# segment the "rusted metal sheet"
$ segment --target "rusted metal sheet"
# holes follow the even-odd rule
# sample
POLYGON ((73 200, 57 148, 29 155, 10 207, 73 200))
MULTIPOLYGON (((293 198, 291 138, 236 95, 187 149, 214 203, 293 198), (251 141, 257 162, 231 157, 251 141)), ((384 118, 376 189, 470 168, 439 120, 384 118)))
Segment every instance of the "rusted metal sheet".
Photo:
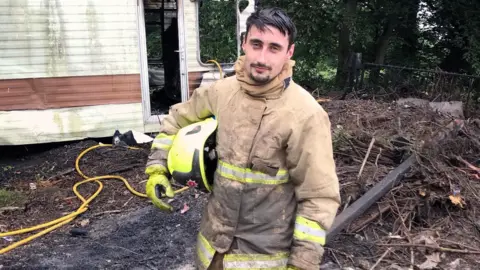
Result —
POLYGON ((82 106, 110 104, 135 103, 141 103, 142 100, 141 95, 140 74, 131 74, 129 75, 112 75, 69 77, 17 79, 9 80, 0 80, 0 111, 62 108, 82 106))

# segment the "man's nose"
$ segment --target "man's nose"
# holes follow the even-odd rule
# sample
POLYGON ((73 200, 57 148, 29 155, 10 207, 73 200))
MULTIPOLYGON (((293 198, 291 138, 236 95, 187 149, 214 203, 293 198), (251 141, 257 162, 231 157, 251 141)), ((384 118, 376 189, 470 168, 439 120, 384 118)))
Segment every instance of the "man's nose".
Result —
POLYGON ((264 48, 261 50, 260 51, 258 55, 258 62, 266 64, 265 60, 266 58, 267 50, 268 49, 264 48))

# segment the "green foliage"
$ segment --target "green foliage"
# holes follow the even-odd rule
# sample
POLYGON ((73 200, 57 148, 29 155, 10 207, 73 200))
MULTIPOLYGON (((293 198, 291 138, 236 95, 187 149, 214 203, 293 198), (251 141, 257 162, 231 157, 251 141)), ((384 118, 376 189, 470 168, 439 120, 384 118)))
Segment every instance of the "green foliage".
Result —
POLYGON ((476 16, 480 7, 479 1, 461 0, 457 1, 437 0, 429 0, 425 2, 432 13, 427 22, 433 26, 430 32, 430 42, 434 44, 433 50, 439 59, 439 66, 444 69, 455 72, 475 73, 480 74, 480 49, 479 45, 480 31, 480 17, 476 16))
POLYGON ((300 1, 278 0, 261 0, 261 7, 279 7, 285 10, 295 23, 298 31, 297 39, 295 43, 295 50, 293 58, 296 60, 294 79, 308 88, 313 89, 321 86, 325 86, 333 79, 332 72, 336 66, 336 58, 338 15, 339 17, 338 5, 336 1, 300 1))
POLYGON ((162 46, 161 33, 161 29, 156 29, 148 34, 146 38, 147 40, 147 58, 161 58, 162 56, 162 46))
POLYGON ((237 58, 237 40, 236 29, 237 25, 236 10, 236 0, 205 0, 201 2, 199 9, 199 26, 200 54, 200 60, 204 63, 212 59, 220 63, 233 63, 237 58))
MULTIPOLYGON (((467 0, 452 1, 448 0, 379 0, 371 1, 349 0, 304 0, 300 1, 282 0, 260 0, 260 7, 280 7, 290 15, 297 26, 298 32, 293 60, 296 60, 294 79, 309 89, 327 90, 336 87, 335 78, 337 63, 346 59, 339 59, 339 39, 342 29, 342 20, 348 20, 348 51, 353 52, 361 52, 364 63, 377 61, 387 64, 433 69, 440 68, 448 71, 480 74, 480 17, 476 16, 480 7, 480 2, 467 0), (352 4, 356 7, 351 16, 345 16, 347 3, 352 4)), ((203 63, 212 58, 222 63, 233 63, 237 57, 236 20, 236 0, 205 0, 199 2, 199 24, 200 58, 203 63)), ((161 43, 159 35, 153 32, 149 36, 148 48, 159 48, 161 43)), ((245 3, 238 4, 243 8, 245 3)))

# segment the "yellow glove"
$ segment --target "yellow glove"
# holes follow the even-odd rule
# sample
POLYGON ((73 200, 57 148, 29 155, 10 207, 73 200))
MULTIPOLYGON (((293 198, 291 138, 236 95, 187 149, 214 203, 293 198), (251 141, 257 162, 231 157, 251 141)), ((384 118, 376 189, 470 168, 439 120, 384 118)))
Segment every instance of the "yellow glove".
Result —
POLYGON ((164 211, 172 211, 173 209, 171 205, 162 201, 161 198, 165 196, 172 198, 174 197, 174 192, 168 179, 165 175, 161 174, 152 174, 149 178, 146 185, 146 193, 149 198, 153 203, 154 205, 164 211))

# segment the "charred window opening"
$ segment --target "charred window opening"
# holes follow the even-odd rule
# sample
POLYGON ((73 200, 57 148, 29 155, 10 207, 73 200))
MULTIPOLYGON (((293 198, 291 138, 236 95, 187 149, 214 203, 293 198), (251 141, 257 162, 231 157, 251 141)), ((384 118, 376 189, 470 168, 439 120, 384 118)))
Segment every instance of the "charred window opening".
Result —
POLYGON ((144 0, 145 24, 146 33, 148 68, 150 91, 151 115, 167 114, 170 106, 181 101, 180 67, 179 52, 179 48, 177 0, 144 0))

